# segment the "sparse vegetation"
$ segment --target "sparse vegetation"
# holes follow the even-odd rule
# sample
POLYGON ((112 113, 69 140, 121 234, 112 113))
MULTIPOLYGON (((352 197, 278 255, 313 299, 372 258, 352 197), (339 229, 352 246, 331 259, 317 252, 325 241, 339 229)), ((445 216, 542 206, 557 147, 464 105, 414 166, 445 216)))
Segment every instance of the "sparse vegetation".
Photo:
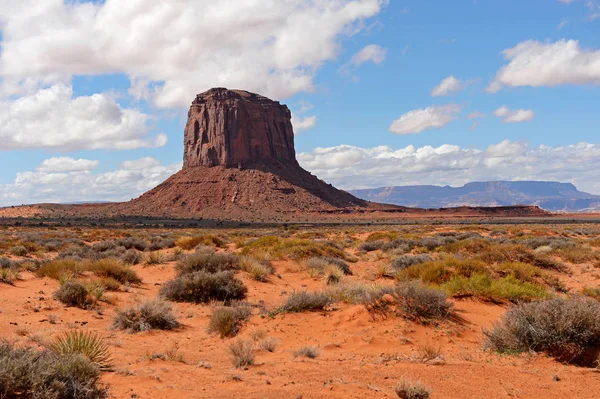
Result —
POLYGON ((102 370, 109 370, 112 366, 108 345, 102 336, 92 331, 75 330, 65 332, 60 336, 50 345, 50 349, 54 352, 61 355, 70 355, 75 353, 79 353, 87 358, 94 364, 102 370))
POLYGON ((300 357, 304 357, 312 359, 316 359, 320 354, 320 353, 319 349, 315 346, 304 346, 294 351, 293 356, 295 358, 300 357))
POLYGON ((236 336, 244 322, 247 321, 252 314, 252 309, 246 304, 235 304, 235 306, 217 306, 212 309, 208 331, 210 333, 218 333, 221 338, 236 336))
POLYGON ((132 333, 147 331, 155 329, 160 330, 171 330, 177 328, 180 324, 170 304, 159 300, 152 300, 143 303, 139 306, 117 311, 113 321, 112 327, 115 329, 126 330, 132 333))
POLYGON ((0 343, 0 397, 7 398, 17 398, 21 397, 34 398, 75 398, 98 399, 107 397, 107 390, 99 384, 100 373, 98 367, 81 354, 59 355, 47 350, 43 351, 38 351, 34 349, 17 347, 7 343, 0 343))
POLYGON ((203 271, 209 273, 214 273, 232 270, 238 270, 240 266, 239 258, 235 255, 231 254, 211 253, 195 253, 185 257, 176 264, 176 268, 181 275, 194 272, 203 271))
POLYGON ((395 388, 395 392, 399 398, 404 399, 427 399, 430 397, 432 390, 424 385, 419 381, 415 382, 408 380, 403 377, 398 383, 395 388))
POLYGON ((334 302, 334 298, 327 292, 317 292, 311 293, 304 291, 298 291, 290 294, 286 302, 280 309, 281 312, 296 312, 313 311, 324 310, 326 307, 334 302))
POLYGON ((539 352, 545 352, 562 361, 573 363, 592 365, 600 342, 600 303, 594 300, 579 298, 571 299, 555 299, 518 305, 507 311, 500 321, 490 330, 484 330, 486 346, 491 349, 505 353, 517 353, 531 350, 539 352))
POLYGON ((228 350, 230 357, 235 368, 241 368, 246 366, 253 365, 255 361, 255 354, 253 349, 253 345, 252 341, 239 339, 229 344, 228 350))
POLYGON ((74 306, 82 308, 88 308, 92 303, 89 293, 85 286, 81 283, 77 281, 72 280, 68 280, 61 285, 59 289, 55 292, 54 297, 61 302, 68 306, 74 306))
POLYGON ((178 302, 207 303, 211 301, 215 301, 228 302, 238 300, 242 300, 246 297, 247 289, 241 280, 236 278, 233 271, 223 271, 215 273, 211 273, 204 271, 199 271, 191 273, 186 273, 166 283, 161 287, 160 294, 167 299, 178 302))

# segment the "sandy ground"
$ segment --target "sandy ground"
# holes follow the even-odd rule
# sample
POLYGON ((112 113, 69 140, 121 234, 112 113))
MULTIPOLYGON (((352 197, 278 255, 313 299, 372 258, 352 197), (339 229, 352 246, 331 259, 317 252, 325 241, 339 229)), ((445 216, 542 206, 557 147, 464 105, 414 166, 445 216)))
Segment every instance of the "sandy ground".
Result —
MULTIPOLYGON (((540 355, 504 356, 484 351, 482 329, 490 327, 507 308, 470 299, 454 301, 455 307, 465 322, 458 324, 448 322, 426 327, 395 317, 374 320, 363 306, 337 305, 325 312, 278 315, 274 317, 255 315, 238 336, 249 339, 260 331, 280 341, 274 354, 256 349, 256 365, 241 370, 233 368, 226 350, 232 339, 221 339, 206 332, 211 306, 187 304, 173 304, 184 327, 172 332, 157 331, 133 334, 109 329, 115 310, 157 297, 160 284, 175 276, 173 262, 163 265, 147 267, 134 266, 145 283, 126 292, 110 293, 115 299, 115 304, 102 303, 97 311, 66 307, 51 297, 59 283, 49 279, 40 279, 25 271, 16 286, 0 285, 0 321, 3 339, 29 344, 50 339, 66 329, 81 328, 99 331, 110 343, 115 371, 103 374, 102 381, 110 385, 110 396, 118 398, 394 398, 394 385, 403 377, 421 381, 433 389, 432 398, 597 398, 600 391, 600 374, 597 370, 566 365, 540 355), (321 354, 317 359, 293 358, 293 351, 305 345, 319 346, 321 354), (423 351, 428 348, 440 349, 441 357, 430 361, 423 360, 423 351), (159 353, 173 355, 174 360, 150 360, 151 355, 159 353)), ((239 274, 249 289, 249 302, 263 302, 267 308, 277 307, 294 290, 315 290, 324 288, 323 282, 295 269, 291 261, 274 262, 276 272, 281 278, 274 277, 267 283, 256 282, 243 272, 239 274)), ((575 266, 571 276, 560 275, 566 285, 571 287, 598 284, 598 272, 585 266, 575 266)), ((361 262, 352 265, 356 275, 364 277, 377 266, 377 261, 361 262)))

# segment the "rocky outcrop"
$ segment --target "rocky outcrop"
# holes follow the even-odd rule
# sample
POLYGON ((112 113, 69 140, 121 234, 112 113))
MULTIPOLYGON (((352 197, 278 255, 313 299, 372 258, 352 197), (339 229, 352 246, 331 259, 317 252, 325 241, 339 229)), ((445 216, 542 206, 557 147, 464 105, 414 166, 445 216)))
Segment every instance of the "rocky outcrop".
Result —
POLYGON ((298 165, 295 157, 293 128, 291 122, 291 113, 287 107, 260 95, 240 90, 230 90, 223 88, 214 88, 197 96, 190 107, 184 134, 184 169, 201 166, 211 167, 222 166, 229 168, 249 167, 274 161, 278 161, 298 165))

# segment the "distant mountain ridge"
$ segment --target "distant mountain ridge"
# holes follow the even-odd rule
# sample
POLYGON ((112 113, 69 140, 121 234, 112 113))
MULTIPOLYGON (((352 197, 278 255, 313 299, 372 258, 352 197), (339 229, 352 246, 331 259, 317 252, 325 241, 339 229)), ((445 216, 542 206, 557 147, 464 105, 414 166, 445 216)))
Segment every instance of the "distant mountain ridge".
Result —
POLYGON ((557 212, 595 212, 600 211, 600 195, 595 195, 580 191, 572 183, 565 183, 546 181, 491 181, 489 182, 472 182, 459 187, 424 185, 384 187, 371 189, 351 190, 350 193, 362 199, 371 201, 412 207, 431 208, 444 208, 466 206, 482 207, 520 205, 536 205, 548 211, 557 212))

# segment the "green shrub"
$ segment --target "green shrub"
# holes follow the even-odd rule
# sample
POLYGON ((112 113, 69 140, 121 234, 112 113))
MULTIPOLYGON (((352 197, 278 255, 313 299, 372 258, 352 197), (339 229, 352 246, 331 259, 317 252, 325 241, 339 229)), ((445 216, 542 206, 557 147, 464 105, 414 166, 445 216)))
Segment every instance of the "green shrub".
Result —
POLYGON ((54 352, 61 355, 67 355, 79 353, 87 358, 102 370, 107 370, 111 369, 111 360, 108 345, 102 336, 91 331, 75 330, 65 332, 52 343, 49 348, 54 352))
POLYGON ((501 352, 508 353, 523 352, 531 350, 539 352, 545 352, 561 361, 579 364, 591 365, 593 361, 597 359, 597 354, 600 343, 600 302, 588 299, 557 299, 521 304, 514 307, 505 313, 500 322, 496 323, 491 330, 484 330, 485 343, 488 348, 501 352))
POLYGON ((397 274, 397 278, 402 281, 420 280, 427 283, 440 284, 449 279, 453 275, 448 265, 443 261, 432 261, 413 265, 403 270, 402 270, 397 274))
POLYGON ((123 310, 118 310, 113 320, 112 329, 127 330, 132 333, 153 330, 172 330, 176 328, 180 325, 174 312, 170 304, 164 302, 159 300, 150 300, 136 307, 130 308, 123 310))
POLYGON ((54 297, 61 302, 68 306, 74 306, 82 308, 87 308, 91 305, 92 301, 87 290, 84 285, 77 281, 68 280, 61 285, 59 289, 55 292, 54 297))
POLYGON ((252 314, 252 310, 250 306, 246 305, 238 305, 236 306, 217 306, 212 309, 208 330, 209 333, 219 333, 221 338, 230 337, 237 335, 243 323, 249 319, 252 314))
POLYGON ((98 368, 85 357, 77 353, 61 356, 49 351, 38 351, 31 348, 18 348, 6 343, 0 343, 0 398, 13 398, 84 399, 98 399, 108 397, 106 388, 99 386, 100 373, 98 368))
POLYGON ((207 303, 214 300, 226 302, 245 299, 247 293, 247 289, 241 280, 236 278, 233 271, 223 271, 215 273, 209 273, 205 271, 199 271, 191 273, 186 273, 164 284, 160 291, 161 296, 173 301, 180 302, 207 303))
POLYGON ((444 284, 443 286, 449 294, 456 297, 471 296, 475 296, 483 299, 497 302, 508 301, 515 302, 520 300, 527 301, 546 298, 549 296, 546 289, 542 286, 533 283, 520 281, 512 275, 509 275, 500 279, 493 279, 489 276, 484 274, 474 274, 467 278, 462 276, 456 276, 444 284))

